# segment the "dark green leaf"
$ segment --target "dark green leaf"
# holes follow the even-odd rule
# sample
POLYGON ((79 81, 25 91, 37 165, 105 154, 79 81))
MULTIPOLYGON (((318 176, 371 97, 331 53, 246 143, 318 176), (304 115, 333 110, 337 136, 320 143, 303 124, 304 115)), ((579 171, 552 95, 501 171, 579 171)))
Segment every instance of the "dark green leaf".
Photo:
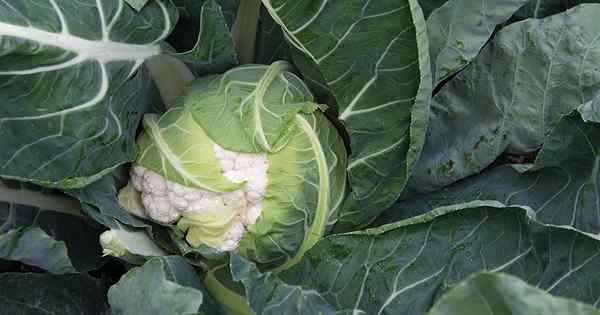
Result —
POLYGON ((134 268, 124 275, 118 283, 110 288, 107 296, 114 315, 155 314, 168 315, 195 314, 202 310, 206 314, 222 314, 222 310, 209 298, 195 270, 180 257, 176 256, 169 256, 158 258, 153 258, 141 267, 134 268))
POLYGON ((52 273, 57 274, 72 273, 76 271, 71 262, 68 255, 65 243, 56 240, 51 237, 41 229, 36 227, 25 227, 11 230, 4 234, 0 235, 0 257, 3 259, 17 261, 44 269, 52 273))
POLYGON ((542 18, 547 16, 565 11, 577 5, 585 3, 598 3, 598 0, 529 0, 527 5, 520 10, 516 13, 516 17, 521 19, 530 18, 542 18))
POLYGON ((533 315, 560 314, 579 315, 600 315, 600 310, 594 307, 568 299, 554 297, 541 290, 530 285, 516 277, 500 273, 480 273, 457 285, 439 300, 435 307, 426 314, 431 315, 449 315, 482 314, 533 315))
MULTIPOLYGON (((185 62, 196 75, 205 75, 209 73, 220 73, 238 64, 237 56, 229 26, 220 5, 214 0, 177 0, 175 2, 181 14, 181 19, 168 40, 178 52, 172 55, 185 62)), ((231 1, 225 1, 227 5, 232 6, 231 1)))
POLYGON ((428 31, 432 64, 432 72, 434 85, 438 84, 463 68, 473 60, 487 41, 492 35, 497 25, 504 23, 520 8, 530 0, 511 0, 507 1, 489 0, 478 1, 468 0, 449 0, 445 4, 433 11, 427 19, 427 27, 428 31))
MULTIPOLYGON (((305 255, 303 261, 279 275, 290 286, 301 286, 302 290, 321 297, 337 310, 350 310, 363 314, 423 314, 430 308, 440 295, 472 274, 481 271, 500 271, 512 274, 555 295, 595 304, 600 296, 600 282, 592 275, 600 266, 600 241, 595 237, 567 228, 543 225, 532 218, 533 214, 521 208, 505 207, 496 202, 474 202, 438 209, 426 215, 365 231, 331 236, 324 239, 305 255)), ((261 285, 257 282, 251 288, 254 296, 269 296, 273 287, 280 288, 280 283, 261 285)), ((254 275, 245 277, 262 281, 278 281, 267 276, 254 275)), ((283 296, 278 296, 277 300, 282 305, 297 301, 289 301, 283 296)), ((306 303, 322 300, 315 298, 306 303)), ((305 309, 313 306, 304 304, 305 309)))
POLYGON ((117 197, 118 191, 123 185, 122 181, 118 178, 118 172, 104 176, 104 177, 85 188, 67 191, 68 194, 79 199, 84 205, 84 211, 95 219, 100 223, 110 228, 116 227, 114 220, 133 227, 148 227, 148 224, 130 214, 124 209, 120 205, 117 197))
POLYGON ((600 179, 600 124, 583 122, 577 113, 564 118, 548 137, 533 166, 521 165, 503 165, 484 172, 436 192, 399 202, 379 218, 379 222, 385 223, 423 213, 441 206, 478 200, 493 200, 509 205, 529 207, 535 211, 537 219, 545 223, 567 226, 595 234, 600 233, 600 191, 597 184, 600 179))
POLYGON ((305 55, 316 67, 337 101, 339 116, 349 133, 351 153, 348 169, 352 190, 352 197, 345 206, 339 226, 340 230, 367 223, 395 201, 403 189, 421 150, 428 119, 429 98, 431 94, 431 83, 425 20, 416 0, 379 1, 354 0, 350 1, 272 0, 262 2, 275 20, 282 26, 291 45, 305 55))
POLYGON ((600 85, 600 76, 595 66, 600 62, 600 48, 597 44, 597 36, 600 31, 600 24, 595 21, 600 12, 600 5, 581 5, 567 12, 539 20, 532 19, 510 25, 501 30, 467 69, 447 83, 433 99, 431 120, 424 149, 410 184, 411 188, 422 193, 436 190, 458 180, 477 173, 492 163, 502 152, 523 153, 534 152, 541 147, 546 136, 562 116, 593 99, 600 85))
POLYGON ((56 275, 44 274, 4 273, 0 275, 0 282, 2 286, 0 293, 0 309, 3 314, 52 315, 109 315, 110 311, 106 299, 106 285, 101 281, 82 274, 56 275))
POLYGON ((299 285, 289 285, 270 272, 264 273, 260 273, 257 267, 252 263, 239 256, 233 256, 231 259, 231 268, 234 280, 242 282, 246 289, 246 294, 253 311, 257 314, 261 314, 265 315, 272 314, 338 314, 334 307, 327 302, 321 295, 311 289, 306 289, 299 285))
POLYGON ((87 220, 79 210, 79 205, 77 201, 55 191, 47 191, 33 185, 10 181, 0 181, 0 259, 15 260, 47 270, 53 273, 63 273, 92 270, 104 263, 98 241, 100 231, 87 224, 87 220))
POLYGON ((151 81, 144 78, 140 66, 145 60, 161 53, 161 40, 169 34, 177 19, 177 11, 168 1, 154 0, 138 13, 121 0, 48 1, 26 0, 5 0, 0 5, 0 75, 0 176, 34 182, 42 185, 69 188, 82 187, 98 179, 120 165, 135 158, 134 136, 146 102, 151 81))

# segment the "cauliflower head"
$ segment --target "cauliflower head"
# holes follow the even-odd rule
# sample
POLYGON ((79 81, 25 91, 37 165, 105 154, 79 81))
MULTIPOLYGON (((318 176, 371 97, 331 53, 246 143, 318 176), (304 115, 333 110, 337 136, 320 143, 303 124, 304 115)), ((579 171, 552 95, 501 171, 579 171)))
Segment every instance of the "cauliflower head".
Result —
POLYGON ((214 143, 213 152, 218 160, 224 176, 232 182, 241 184, 246 183, 241 188, 230 192, 217 192, 201 188, 188 187, 167 179, 158 173, 142 166, 134 166, 131 171, 131 182, 136 190, 141 193, 141 200, 148 217, 155 221, 165 224, 174 223, 178 221, 180 226, 194 227, 194 218, 201 220, 213 211, 216 218, 220 218, 206 224, 198 224, 198 228, 202 226, 206 233, 201 233, 205 237, 200 239, 189 237, 190 244, 198 246, 201 242, 222 251, 234 250, 243 236, 246 228, 254 224, 260 215, 262 208, 262 201, 266 194, 268 161, 266 154, 239 153, 226 150, 214 143), (211 228, 216 231, 215 239, 206 237, 211 232, 211 228), (184 220, 179 221, 183 215, 184 220))
POLYGON ((124 208, 135 214, 171 228, 192 247, 207 246, 218 251, 234 251, 257 262, 268 264, 281 264, 297 259, 316 242, 337 219, 338 210, 346 193, 346 152, 342 141, 335 128, 321 111, 323 107, 316 104, 310 91, 284 61, 269 65, 249 65, 236 68, 223 74, 199 79, 189 87, 179 106, 171 108, 161 116, 151 114, 144 116, 144 131, 138 139, 139 154, 131 169, 129 185, 120 192, 119 199, 124 208))

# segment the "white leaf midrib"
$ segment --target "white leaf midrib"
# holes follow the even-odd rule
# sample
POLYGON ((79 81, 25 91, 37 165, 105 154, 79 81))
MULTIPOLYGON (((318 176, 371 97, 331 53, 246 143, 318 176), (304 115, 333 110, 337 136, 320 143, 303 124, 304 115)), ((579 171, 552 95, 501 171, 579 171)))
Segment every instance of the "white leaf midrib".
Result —
POLYGON ((0 22, 0 36, 6 36, 25 39, 34 42, 49 46, 60 48, 74 53, 82 57, 97 60, 102 63, 108 63, 114 61, 120 61, 127 60, 131 61, 144 60, 154 56, 160 54, 161 50, 160 46, 156 44, 133 44, 117 42, 105 39, 99 40, 90 40, 78 37, 68 33, 58 33, 46 31, 31 27, 26 27, 0 22))

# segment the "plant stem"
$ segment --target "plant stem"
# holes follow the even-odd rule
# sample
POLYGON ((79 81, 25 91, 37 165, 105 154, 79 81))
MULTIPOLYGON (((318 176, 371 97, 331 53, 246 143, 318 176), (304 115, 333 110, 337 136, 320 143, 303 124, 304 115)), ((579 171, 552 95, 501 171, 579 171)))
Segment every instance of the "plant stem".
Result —
POLYGON ((0 201, 6 202, 10 204, 16 204, 25 205, 47 210, 83 217, 80 204, 77 200, 65 195, 60 195, 46 194, 39 191, 30 190, 23 188, 18 189, 9 187, 5 185, 0 180, 0 201))
POLYGON ((184 91, 188 83, 194 79, 194 76, 189 68, 181 61, 171 56, 165 55, 161 55, 152 58, 147 61, 146 64, 159 91, 162 99, 166 107, 169 108, 174 107, 179 99, 184 93, 184 91))
POLYGON ((259 16, 260 14, 261 0, 241 0, 238 10, 236 20, 233 27, 232 35, 240 63, 243 64, 253 63, 255 59, 255 50, 259 16))
POLYGON ((247 299, 225 286, 215 277, 214 270, 207 271, 204 281, 206 287, 217 301, 222 304, 226 311, 230 315, 251 315, 253 313, 248 304, 247 299))

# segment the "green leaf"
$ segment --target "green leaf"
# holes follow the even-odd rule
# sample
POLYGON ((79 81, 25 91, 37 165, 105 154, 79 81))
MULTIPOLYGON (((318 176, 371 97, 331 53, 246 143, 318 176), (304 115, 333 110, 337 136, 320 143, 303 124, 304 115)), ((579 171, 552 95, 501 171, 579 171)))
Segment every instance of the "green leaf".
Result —
POLYGON ((287 284, 271 272, 261 273, 253 263, 239 256, 233 255, 230 262, 232 275, 235 281, 241 281, 244 285, 246 289, 246 295, 253 311, 257 314, 337 314, 334 307, 327 302, 323 297, 311 289, 306 289, 301 285, 293 285, 287 284))
MULTIPOLYGON (((119 177, 119 171, 108 175, 82 189, 68 190, 66 193, 78 199, 82 204, 83 210, 88 215, 97 220, 101 224, 110 228, 117 227, 119 222, 134 227, 139 228, 148 227, 148 224, 130 214, 126 210, 121 207, 117 198, 119 190, 123 184, 119 177)), ((126 169, 122 169, 126 173, 126 169)))
POLYGON ((291 72, 293 68, 289 63, 282 61, 268 65, 246 65, 232 69, 219 76, 210 76, 202 78, 194 82, 184 100, 185 106, 190 109, 195 120, 201 125, 212 140, 228 150, 239 152, 266 152, 271 153, 276 152, 286 145, 294 125, 294 118, 298 112, 310 112, 317 109, 317 104, 312 103, 313 97, 310 91, 300 78, 291 72))
POLYGON ((440 7, 433 11, 427 19, 427 25, 432 63, 432 72, 434 85, 438 84, 463 68, 477 56, 484 45, 492 35, 497 25, 504 23, 520 8, 530 0, 511 0, 507 1, 487 0, 480 1, 464 0, 450 0, 440 7))
MULTIPOLYGON (((355 313, 372 314, 424 314, 442 294, 474 273, 482 271, 501 271, 520 277, 552 294, 594 304, 600 293, 600 285, 595 277, 590 277, 600 266, 600 242, 596 236, 588 235, 572 229, 542 224, 533 219, 533 213, 522 208, 506 207, 496 202, 471 202, 437 209, 426 215, 365 231, 334 235, 325 238, 306 254, 301 262, 278 276, 288 285, 301 285, 303 290, 322 297, 337 310, 351 310, 355 313)), ((257 285, 252 286, 254 296, 269 295, 272 285, 257 285)), ((268 303, 288 304, 284 296, 279 296, 278 300, 268 303)), ((252 275, 257 279, 270 279, 257 275, 252 275)), ((312 305, 300 305, 306 309, 312 305)))
MULTIPOLYGON (((198 32, 198 36, 195 43, 192 48, 184 52, 176 53, 172 55, 190 64, 193 70, 201 74, 220 72, 237 64, 237 54, 235 50, 233 39, 221 8, 214 0, 208 0, 203 2, 201 8, 197 6, 203 1, 194 1, 199 3, 190 4, 196 11, 191 13, 191 21, 186 23, 199 23, 198 32)), ((173 33, 175 37, 170 42, 176 41, 182 37, 190 37, 190 29, 186 29, 176 28, 173 33)))
POLYGON ((124 275, 118 283, 111 287, 107 295, 114 315, 143 314, 162 314, 167 315, 196 314, 201 310, 206 314, 222 314, 222 310, 213 303, 203 303, 209 299, 195 270, 180 257, 176 256, 168 256, 160 258, 153 258, 141 267, 134 268, 124 275), (213 307, 207 310, 203 305, 213 307))
MULTIPOLYGON (((230 30, 234 22, 238 4, 236 0, 172 0, 179 12, 180 17, 176 26, 167 41, 175 50, 169 54, 180 61, 185 62, 186 67, 197 77, 209 74, 221 73, 239 64, 232 35, 230 30)), ((164 80, 163 84, 168 82, 164 74, 156 76, 164 80)), ((167 68, 165 70, 172 71, 178 68, 167 68)))
POLYGON ((318 112, 311 114, 298 114, 295 118, 296 126, 288 144, 280 151, 274 154, 268 155, 269 162, 267 194, 262 202, 263 211, 255 224, 247 229, 247 233, 240 243, 238 253, 256 262, 266 264, 280 264, 276 270, 281 271, 297 263, 307 250, 311 248, 327 233, 336 222, 347 191, 346 174, 346 152, 340 137, 335 129, 323 114, 318 112))
POLYGON ((600 5, 580 5, 564 13, 537 20, 532 19, 509 25, 501 30, 467 69, 446 84, 433 99, 431 119, 426 144, 409 187, 419 192, 430 192, 483 170, 505 151, 518 154, 533 152, 541 147, 546 136, 562 116, 593 99, 600 84, 600 77, 595 69, 600 59, 600 49, 595 43, 600 27, 595 18, 600 12, 600 5))
POLYGON ((52 273, 57 274, 74 273, 76 270, 69 257, 65 243, 54 239, 41 229, 36 227, 26 227, 11 230, 4 234, 0 235, 0 257, 3 259, 17 261, 44 269, 52 273))
POLYGON ((100 232, 88 224, 87 220, 80 211, 79 203, 75 200, 55 191, 48 191, 32 185, 11 181, 0 181, 0 259, 13 260, 38 267, 57 274, 91 270, 97 268, 106 261, 101 256, 101 249, 97 242, 100 232))
POLYGON ((139 137, 138 142, 140 153, 135 164, 152 170, 170 180, 186 186, 206 189, 218 192, 234 191, 242 185, 228 180, 223 174, 213 148, 216 143, 211 140, 202 126, 196 122, 191 112, 184 107, 175 107, 168 110, 164 115, 159 117, 154 114, 147 114, 144 118, 144 127, 145 133, 139 137), (197 163, 198 157, 202 157, 202 163, 197 163))
POLYGON ((0 275, 0 282, 2 286, 0 293, 0 308, 4 314, 54 315, 87 315, 110 314, 106 298, 107 285, 102 281, 83 274, 54 275, 50 274, 18 273, 5 273, 0 275))
POLYGON ((421 214, 438 207, 477 200, 494 200, 507 205, 530 207, 536 213, 536 217, 539 221, 550 224, 573 227, 582 231, 596 234, 600 233, 600 216, 598 212, 600 199, 600 191, 597 184, 600 179, 600 124, 583 122, 577 113, 563 118, 548 137, 534 164, 523 171, 523 165, 502 165, 486 171, 439 191, 401 201, 388 210, 378 219, 380 223, 394 222, 399 219, 421 214))
MULTIPOLYGON (((240 4, 241 0, 217 0, 217 3, 221 6, 223 14, 225 18, 230 29, 233 28, 233 27, 238 10, 237 10, 240 4)), ((176 0, 179 1, 197 1, 195 0, 176 0)))
POLYGON ((598 3, 598 0, 530 0, 527 5, 520 10, 516 13, 516 17, 521 19, 530 18, 541 18, 546 17, 550 15, 559 13, 567 10, 577 5, 585 3, 598 3))
MULTIPOLYGON (((180 13, 180 17, 177 28, 181 26, 181 30, 186 29, 194 29, 196 34, 199 24, 200 26, 198 12, 200 12, 199 8, 201 8, 208 0, 172 0, 172 1, 178 9, 180 13)), ((234 24, 238 9, 240 0, 216 0, 216 2, 221 8, 228 26, 231 30, 234 24)), ((194 37, 185 39, 182 35, 179 39, 189 44, 188 46, 193 46, 194 37)), ((176 30, 173 35, 176 37, 181 34, 176 30)))
POLYGON ((585 315, 595 315, 600 314, 600 310, 594 307, 568 299, 554 297, 516 277, 500 273, 479 273, 456 286, 441 298, 438 302, 427 314, 432 315, 492 314, 531 315, 560 314, 585 315))
POLYGON ((0 5, 0 93, 0 176, 63 188, 76 188, 84 186, 110 172, 117 166, 135 158, 134 139, 141 112, 146 106, 151 81, 144 78, 140 66, 145 60, 161 53, 161 42, 170 32, 177 20, 177 12, 170 2, 154 0, 138 13, 121 0, 69 1, 6 0, 0 5))
POLYGON ((352 191, 352 197, 344 208, 339 228, 348 228, 367 223, 396 200, 403 189, 421 150, 428 119, 429 98, 431 94, 431 84, 427 37, 425 22, 416 0, 393 1, 389 0, 376 2, 363 0, 342 1, 282 0, 264 0, 263 3, 278 24, 282 26, 291 45, 310 59, 317 67, 336 100, 340 118, 349 134, 351 153, 348 169, 352 191))

